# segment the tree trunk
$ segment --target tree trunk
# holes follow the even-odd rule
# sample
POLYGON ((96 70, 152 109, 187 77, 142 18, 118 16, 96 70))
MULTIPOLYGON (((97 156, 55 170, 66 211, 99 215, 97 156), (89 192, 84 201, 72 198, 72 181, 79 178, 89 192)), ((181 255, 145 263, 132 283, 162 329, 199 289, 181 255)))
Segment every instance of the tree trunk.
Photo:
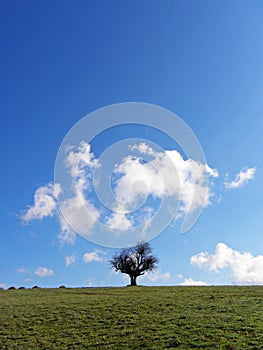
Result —
POLYGON ((137 276, 130 276, 131 282, 131 284, 129 285, 133 286, 137 286, 136 280, 137 278, 137 276))

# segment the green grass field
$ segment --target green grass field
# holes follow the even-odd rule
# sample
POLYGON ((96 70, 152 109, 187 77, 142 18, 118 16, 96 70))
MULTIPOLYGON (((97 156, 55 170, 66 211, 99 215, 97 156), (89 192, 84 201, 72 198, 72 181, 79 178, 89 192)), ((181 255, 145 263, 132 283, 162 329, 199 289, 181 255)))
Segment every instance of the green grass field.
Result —
POLYGON ((122 288, 90 288, 68 289, 40 289, 0 291, 0 349, 122 349, 229 349, 263 349, 263 287, 126 287, 122 288))

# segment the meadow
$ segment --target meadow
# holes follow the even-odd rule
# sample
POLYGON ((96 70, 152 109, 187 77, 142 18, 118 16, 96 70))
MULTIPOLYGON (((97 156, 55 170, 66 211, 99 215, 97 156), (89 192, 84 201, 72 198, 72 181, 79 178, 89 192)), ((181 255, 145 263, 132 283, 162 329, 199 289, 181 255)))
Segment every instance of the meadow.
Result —
POLYGON ((10 290, 0 291, 0 349, 109 349, 121 350, 126 349, 223 349, 227 350, 242 349, 263 349, 263 287, 218 287, 177 287, 134 287, 112 288, 77 288, 10 290))

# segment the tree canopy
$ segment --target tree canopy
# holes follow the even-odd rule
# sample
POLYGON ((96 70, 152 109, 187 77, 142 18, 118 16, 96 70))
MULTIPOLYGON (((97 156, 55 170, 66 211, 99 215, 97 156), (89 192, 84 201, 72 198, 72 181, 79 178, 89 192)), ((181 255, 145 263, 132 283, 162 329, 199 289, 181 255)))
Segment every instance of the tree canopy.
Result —
POLYGON ((110 261, 110 263, 115 270, 130 275, 130 285, 135 286, 137 285, 137 277, 143 275, 147 271, 151 271, 157 266, 158 262, 158 258, 152 254, 152 249, 149 243, 141 241, 143 242, 137 242, 136 246, 122 249, 120 252, 115 253, 110 261))

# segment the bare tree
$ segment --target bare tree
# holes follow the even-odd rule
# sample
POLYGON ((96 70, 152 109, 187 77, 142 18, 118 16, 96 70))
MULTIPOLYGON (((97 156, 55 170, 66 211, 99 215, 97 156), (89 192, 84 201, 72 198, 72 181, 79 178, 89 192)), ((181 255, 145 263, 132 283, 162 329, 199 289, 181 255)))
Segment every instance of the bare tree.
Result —
POLYGON ((122 249, 122 250, 114 255, 110 261, 110 263, 115 270, 130 275, 130 285, 135 286, 137 285, 136 281, 138 276, 142 275, 147 271, 152 271, 156 266, 158 262, 158 258, 155 257, 152 253, 152 248, 148 242, 138 242, 134 247, 122 249))

